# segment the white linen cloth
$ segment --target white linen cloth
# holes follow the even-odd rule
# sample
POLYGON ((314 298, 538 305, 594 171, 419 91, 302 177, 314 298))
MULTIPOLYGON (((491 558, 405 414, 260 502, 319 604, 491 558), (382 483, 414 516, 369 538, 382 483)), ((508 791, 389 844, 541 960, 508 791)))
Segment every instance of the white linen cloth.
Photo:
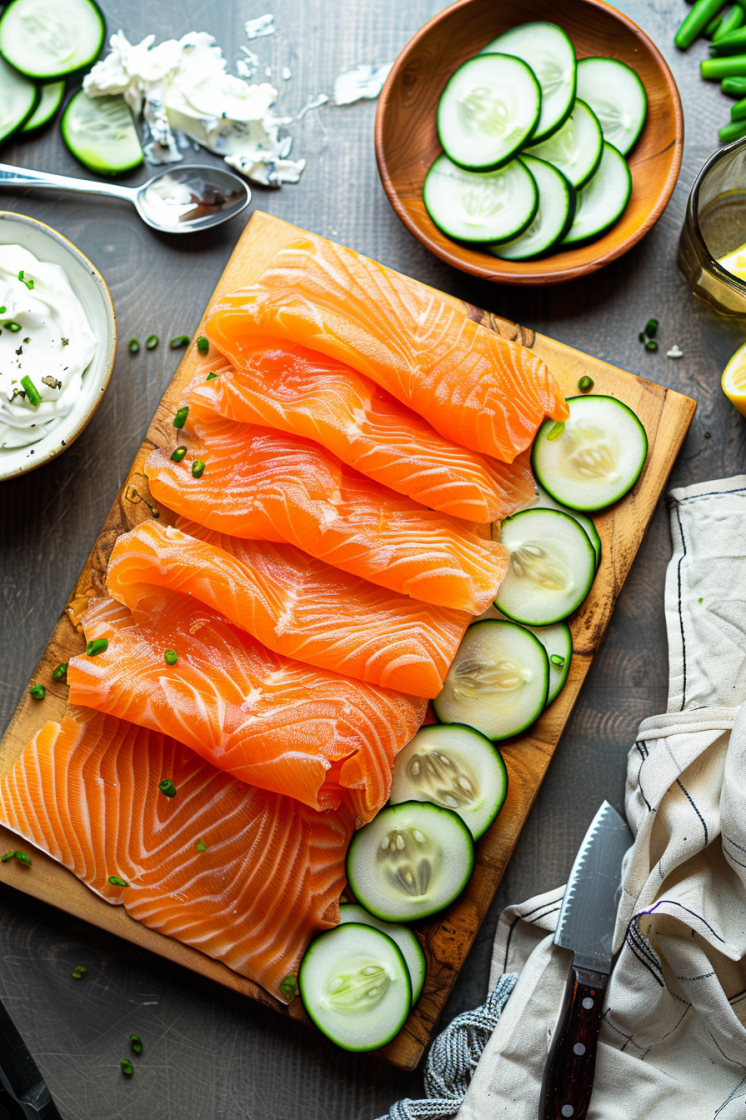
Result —
MULTIPOLYGON (((746 706, 738 709, 746 699, 746 476, 674 490, 670 495, 673 554, 667 573, 665 603, 669 646, 670 682, 667 713, 644 720, 628 758, 626 812, 635 840, 624 861, 622 891, 615 932, 616 961, 606 994, 589 1120, 631 1120, 634 1116, 668 1120, 743 1120, 746 1115, 746 706)), ((537 1120, 542 1076, 571 961, 571 953, 553 945, 553 938, 564 886, 504 911, 499 920, 492 960, 490 989, 508 972, 519 977, 491 1034, 480 1046, 481 1056, 460 1105, 451 1107, 458 1120, 537 1120)), ((391 1115, 429 1117, 427 1103, 402 1101, 391 1115)))

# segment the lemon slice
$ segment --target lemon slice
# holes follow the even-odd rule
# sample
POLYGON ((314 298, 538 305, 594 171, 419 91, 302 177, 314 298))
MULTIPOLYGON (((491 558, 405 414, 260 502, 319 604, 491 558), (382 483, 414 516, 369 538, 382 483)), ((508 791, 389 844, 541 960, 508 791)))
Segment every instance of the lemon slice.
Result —
POLYGON ((723 391, 731 402, 742 415, 746 416, 746 343, 743 343, 730 359, 724 370, 721 383, 723 391))
POLYGON ((727 271, 740 280, 746 281, 746 243, 730 253, 720 258, 717 258, 717 262, 727 271))

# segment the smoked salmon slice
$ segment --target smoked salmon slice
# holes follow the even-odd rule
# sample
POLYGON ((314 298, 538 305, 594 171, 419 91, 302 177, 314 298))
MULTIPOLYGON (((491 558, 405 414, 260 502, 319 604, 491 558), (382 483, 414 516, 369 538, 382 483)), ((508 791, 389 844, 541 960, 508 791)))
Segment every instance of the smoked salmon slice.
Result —
POLYGON ((370 819, 388 798, 395 754, 409 741, 424 719, 427 701, 381 689, 280 656, 228 622, 221 615, 188 596, 162 589, 146 603, 140 603, 137 624, 128 608, 110 598, 92 599, 83 621, 87 641, 107 640, 103 652, 71 658, 67 673, 70 703, 92 707, 178 739, 215 765, 247 783, 293 797, 319 811, 348 802, 360 822, 370 819), (166 663, 166 650, 176 652, 176 664, 166 663))
POLYGON ((121 904, 140 923, 196 948, 256 982, 285 1003, 281 980, 294 972, 313 934, 339 921, 338 898, 344 887, 344 858, 355 824, 347 809, 319 814, 296 800, 247 785, 216 768, 172 738, 96 712, 72 710, 61 723, 47 722, 29 743, 9 773, 0 782, 0 823, 69 869, 108 904, 121 904), (177 794, 168 798, 157 788, 162 779, 171 779, 177 794), (123 880, 127 887, 111 884, 110 875, 123 880))
POLYGON ((233 420, 266 426, 316 441, 362 473, 432 509, 475 522, 490 522, 507 517, 535 495, 535 486, 526 453, 510 464, 483 456, 442 438, 424 419, 367 378, 340 363, 291 342, 259 346, 243 355, 243 364, 195 386, 191 395, 201 404, 233 420))
POLYGON ((152 497, 176 512, 213 530, 239 537, 289 543, 338 568, 392 590, 432 604, 479 614, 491 604, 507 569, 507 552, 501 544, 480 538, 463 524, 396 494, 344 464, 330 452, 311 441, 271 429, 232 421, 215 414, 198 412, 198 403, 190 405, 189 420, 198 442, 198 453, 174 463, 168 450, 156 449, 147 459, 145 468, 152 497), (195 478, 191 469, 196 457, 206 464, 203 475, 195 478))
POLYGON ((206 334, 237 368, 243 366, 258 337, 295 342, 352 367, 424 417, 444 438, 509 463, 528 448, 545 416, 563 422, 570 415, 560 389, 544 362, 525 348, 472 321, 461 302, 345 248, 308 233, 282 248, 254 285, 221 297, 207 319, 206 334))
POLYGON ((277 653, 389 689, 427 698, 437 696, 471 617, 468 613, 432 606, 395 593, 331 567, 291 546, 226 537, 191 522, 175 529, 150 519, 117 540, 110 558, 107 575, 108 593, 129 608, 138 622, 141 603, 145 609, 161 587, 188 595, 214 609, 277 653))

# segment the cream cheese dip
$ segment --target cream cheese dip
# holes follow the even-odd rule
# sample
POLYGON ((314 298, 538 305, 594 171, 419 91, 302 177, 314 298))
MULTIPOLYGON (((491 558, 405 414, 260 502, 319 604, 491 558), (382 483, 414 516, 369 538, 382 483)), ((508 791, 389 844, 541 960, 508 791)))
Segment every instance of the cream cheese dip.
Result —
POLYGON ((82 379, 95 354, 97 343, 84 310, 70 284, 63 266, 39 261, 32 253, 18 245, 0 245, 0 449, 23 447, 42 439, 70 413, 82 391, 82 379))

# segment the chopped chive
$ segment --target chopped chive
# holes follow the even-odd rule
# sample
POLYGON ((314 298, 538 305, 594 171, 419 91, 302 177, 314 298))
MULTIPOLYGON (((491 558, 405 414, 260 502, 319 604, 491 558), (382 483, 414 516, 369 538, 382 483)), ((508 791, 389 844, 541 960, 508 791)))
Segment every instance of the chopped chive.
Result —
POLYGON ((559 668, 563 668, 565 663, 565 659, 563 656, 556 654, 552 654, 550 658, 551 664, 559 668))
POLYGON ((21 378, 21 384, 26 393, 29 403, 34 407, 38 407, 42 402, 41 396, 36 387, 28 375, 21 378))
POLYGON ((2 325, 12 333, 20 332, 21 328, 21 324, 14 321, 7 321, 2 325))
POLYGON ((152 334, 148 336, 145 343, 146 349, 150 351, 155 349, 158 345, 159 341, 159 336, 152 334))
POLYGON ((6 313, 7 308, 5 306, 1 306, 3 307, 0 307, 0 314, 2 314, 6 313))
POLYGON ((120 887, 127 887, 130 885, 121 877, 116 875, 112 875, 108 877, 108 882, 112 885, 120 887))
POLYGON ((171 455, 170 459, 175 462, 181 462, 185 456, 187 452, 187 447, 182 445, 176 448, 171 455))
POLYGON ((204 354, 208 353, 209 349, 209 340, 204 336, 200 336, 196 341, 197 348, 200 354, 204 354))
POLYGON ((29 689, 30 696, 37 700, 42 700, 45 696, 45 689, 43 685, 37 683, 29 689))
POLYGON ((196 849, 199 853, 206 851, 206 844, 201 840, 196 841, 196 849))
POLYGON ((108 648, 108 639, 103 638, 94 640, 88 642, 86 648, 86 656, 95 656, 107 650, 108 648))
POLYGON ((34 280, 31 278, 25 278, 24 270, 20 270, 18 274, 18 279, 26 285, 29 290, 34 290, 34 280))
POLYGON ((547 441, 553 442, 560 438, 563 434, 565 429, 565 422, 555 422, 549 430, 546 437, 547 441))
POLYGON ((647 321, 644 331, 647 337, 651 339, 655 337, 658 329, 659 323, 657 319, 652 318, 647 321))
POLYGON ((189 336, 183 335, 171 339, 169 345, 172 350, 183 348, 188 345, 191 340, 189 336))
POLYGON ((206 381, 217 378, 217 374, 216 373, 211 371, 206 377, 206 381))
POLYGON ((7 862, 15 857, 15 851, 11 851, 4 854, 0 859, 0 863, 4 863, 7 862))
POLYGON ((31 865, 31 860, 27 853, 23 851, 17 851, 14 853, 16 860, 17 860, 24 865, 30 867, 31 865))
POLYGON ((645 333, 642 331, 638 333, 638 340, 641 344, 645 344, 646 338, 645 333))
POLYGON ((68 346, 70 341, 69 338, 67 338, 63 337, 62 339, 61 337, 61 342, 62 346, 68 346))
POLYGON ((78 965, 72 973, 71 976, 77 980, 79 980, 86 974, 88 970, 86 966, 78 965))
POLYGON ((205 468, 205 463, 200 460, 195 460, 192 464, 192 476, 195 478, 199 478, 203 475, 205 468))
POLYGON ((140 350, 140 344, 138 340, 134 338, 131 338, 128 344, 129 353, 133 354, 137 354, 140 350))
POLYGON ((595 382, 590 376, 586 375, 579 379, 577 386, 578 390, 582 393, 590 392, 594 388, 595 382))
POLYGON ((177 791, 176 787, 171 779, 164 779, 159 782, 159 789, 166 797, 173 797, 176 795, 177 791))
POLYGON ((125 1076, 130 1077, 133 1075, 134 1069, 131 1062, 127 1058, 123 1058, 120 1063, 121 1070, 125 1076))
POLYGON ((703 599, 701 596, 698 600, 699 604, 703 603, 703 599))
POLYGON ((178 429, 182 429, 186 422, 189 411, 189 406, 182 406, 176 413, 173 422, 173 426, 178 429))
POLYGON ((280 984, 280 992, 290 1003, 295 996, 297 991, 297 978, 292 974, 285 977, 280 984))
POLYGON ((130 1046, 134 1054, 141 1054, 143 1049, 143 1045, 141 1040, 136 1034, 132 1034, 129 1038, 130 1046))
POLYGON ((171 666, 176 664, 178 660, 178 655, 176 651, 172 649, 166 649, 164 655, 164 659, 166 664, 171 666))
POLYGON ((68 667, 68 663, 59 663, 53 671, 52 675, 54 680, 58 681, 65 677, 68 667))
POLYGON ((653 339, 648 339, 645 343, 645 349, 651 352, 654 352, 658 350, 658 343, 653 339))

